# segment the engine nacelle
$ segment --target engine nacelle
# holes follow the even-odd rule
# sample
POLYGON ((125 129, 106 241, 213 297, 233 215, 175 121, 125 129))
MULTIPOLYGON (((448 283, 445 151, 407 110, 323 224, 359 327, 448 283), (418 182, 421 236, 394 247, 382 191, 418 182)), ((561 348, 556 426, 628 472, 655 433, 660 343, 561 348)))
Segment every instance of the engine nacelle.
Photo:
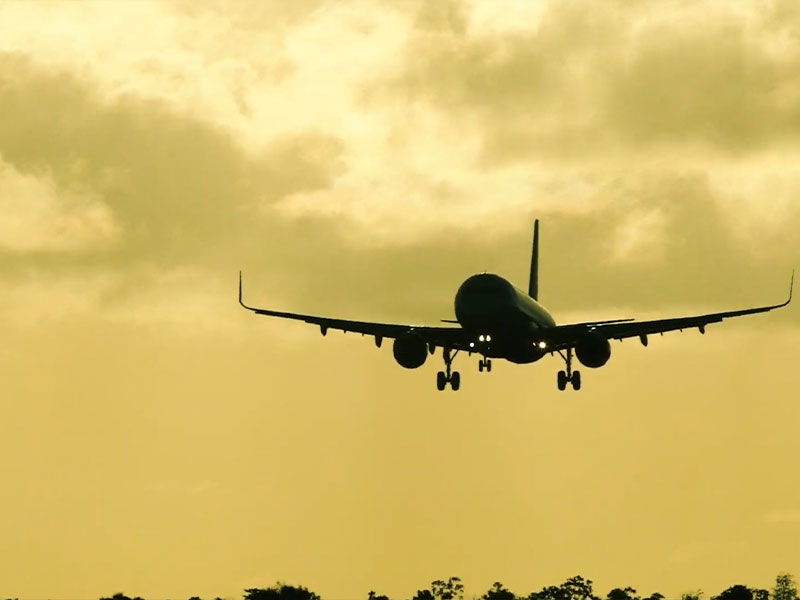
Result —
POLYGON ((606 364, 610 358, 611 348, 608 339, 596 333, 590 333, 578 343, 575 349, 576 356, 584 366, 592 368, 597 368, 606 364))
POLYGON ((393 353, 394 357, 399 364, 404 367, 410 369, 418 368, 425 363, 428 353, 428 348, 427 344, 423 338, 413 333, 409 333, 395 339, 393 345, 393 353))

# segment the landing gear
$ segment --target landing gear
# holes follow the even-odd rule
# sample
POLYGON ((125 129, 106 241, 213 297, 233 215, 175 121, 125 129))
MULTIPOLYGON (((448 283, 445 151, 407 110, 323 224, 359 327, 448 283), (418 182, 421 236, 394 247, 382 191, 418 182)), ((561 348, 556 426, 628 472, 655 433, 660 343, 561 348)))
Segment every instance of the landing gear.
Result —
POLYGON ((451 371, 452 362, 458 351, 457 349, 454 353, 450 348, 443 348, 443 355, 445 363, 445 371, 439 371, 437 374, 437 388, 439 391, 443 391, 449 382, 453 391, 457 391, 460 387, 460 373, 457 371, 451 371))
POLYGON ((480 359, 478 364, 479 372, 483 372, 485 368, 486 372, 491 372, 492 365, 492 361, 488 358, 483 358, 485 359, 480 359))
POLYGON ((562 370, 558 372, 557 381, 558 389, 561 391, 565 390, 568 383, 570 383, 575 391, 581 390, 581 376, 580 371, 572 371, 572 348, 568 348, 566 351, 566 356, 563 352, 559 351, 559 353, 565 361, 566 365, 566 371, 562 370))

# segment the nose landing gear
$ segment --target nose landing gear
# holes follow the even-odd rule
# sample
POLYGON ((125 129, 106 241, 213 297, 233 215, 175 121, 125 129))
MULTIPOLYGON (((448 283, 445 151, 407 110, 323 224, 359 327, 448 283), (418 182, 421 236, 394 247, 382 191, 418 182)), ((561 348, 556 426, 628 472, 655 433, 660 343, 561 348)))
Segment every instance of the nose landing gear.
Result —
POLYGON ((453 391, 457 391, 460 387, 460 373, 457 371, 451 371, 452 362, 458 352, 458 349, 454 352, 448 348, 443 348, 443 356, 445 363, 445 371, 439 371, 437 374, 437 388, 439 391, 443 391, 449 383, 453 391))
POLYGON ((566 355, 560 351, 559 352, 566 364, 566 371, 562 370, 558 372, 557 381, 558 389, 563 392, 569 382, 575 391, 581 390, 581 376, 580 371, 572 371, 572 357, 573 349, 569 347, 566 351, 566 355))
POLYGON ((485 370, 491 373, 492 363, 491 359, 487 358, 482 358, 484 359, 480 359, 478 364, 479 372, 483 372, 485 370))

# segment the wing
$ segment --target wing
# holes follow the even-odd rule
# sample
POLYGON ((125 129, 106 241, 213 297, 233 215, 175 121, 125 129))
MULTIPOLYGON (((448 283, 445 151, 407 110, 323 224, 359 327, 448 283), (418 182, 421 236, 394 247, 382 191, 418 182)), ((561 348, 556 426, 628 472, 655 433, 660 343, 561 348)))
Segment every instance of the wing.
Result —
POLYGON ((561 349, 573 346, 588 332, 595 332, 608 339, 621 339, 633 337, 639 337, 643 344, 647 345, 647 336, 651 334, 694 328, 698 328, 701 333, 705 333, 705 327, 710 324, 720 322, 724 319, 766 312, 789 305, 792 297, 794 273, 793 271, 788 298, 784 302, 772 305, 724 312, 711 313, 694 316, 654 320, 645 321, 625 320, 557 326, 547 332, 548 344, 554 350, 561 349))
POLYGON ((245 308, 256 314, 297 320, 319 326, 322 335, 326 335, 329 329, 340 330, 346 332, 353 332, 373 336, 377 345, 381 345, 383 338, 397 338, 407 334, 414 334, 422 337, 429 345, 431 352, 438 346, 458 350, 469 350, 469 338, 461 327, 435 327, 371 322, 340 319, 273 310, 248 306, 243 302, 242 291, 242 276, 240 271, 239 288, 239 303, 245 308))

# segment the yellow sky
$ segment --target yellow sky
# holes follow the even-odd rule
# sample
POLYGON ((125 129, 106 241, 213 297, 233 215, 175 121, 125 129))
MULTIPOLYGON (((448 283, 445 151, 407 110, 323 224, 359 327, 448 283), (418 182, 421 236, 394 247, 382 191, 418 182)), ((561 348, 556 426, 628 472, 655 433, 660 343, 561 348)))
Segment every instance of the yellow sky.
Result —
POLYGON ((457 393, 435 391, 436 359, 409 373, 368 339, 253 316, 236 305, 236 272, 244 268, 247 299, 253 304, 347 318, 430 323, 453 316, 452 299, 459 282, 476 271, 496 271, 524 287, 532 218, 542 219, 540 296, 559 322, 591 318, 672 316, 780 301, 800 255, 800 14, 794 1, 432 1, 120 2, 4 2, 0 4, 0 418, 0 595, 23 598, 80 598, 123 591, 148 597, 239 596, 243 588, 283 581, 307 586, 328 599, 363 597, 370 589, 405 598, 434 579, 461 575, 469 595, 482 593, 497 579, 521 595, 580 573, 602 592, 624 585, 673 597, 698 587, 711 594, 736 583, 770 588, 776 574, 800 566, 800 507, 797 360, 800 324, 796 307, 698 331, 615 345, 608 366, 585 371, 581 393, 556 392, 556 358, 524 367, 497 361, 491 375, 478 374, 475 360, 457 359, 464 387, 457 393))

